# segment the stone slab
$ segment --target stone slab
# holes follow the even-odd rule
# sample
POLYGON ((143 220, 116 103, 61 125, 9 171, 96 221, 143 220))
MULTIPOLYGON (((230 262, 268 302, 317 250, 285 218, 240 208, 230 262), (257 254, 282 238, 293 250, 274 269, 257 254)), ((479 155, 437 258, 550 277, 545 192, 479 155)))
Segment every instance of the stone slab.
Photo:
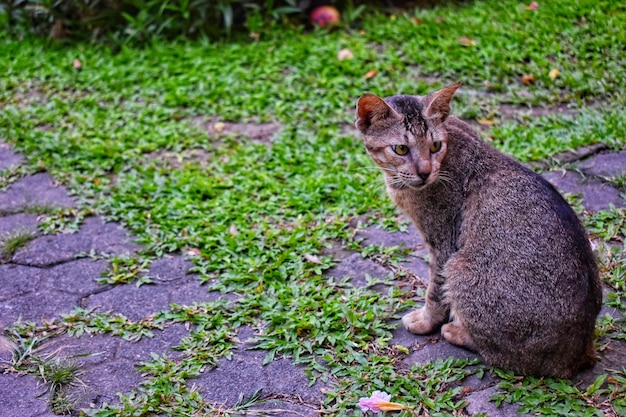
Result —
POLYGON ((419 343, 419 348, 413 351, 405 358, 403 362, 406 366, 421 365, 440 359, 446 359, 451 357, 455 359, 468 359, 480 358, 477 354, 468 350, 453 345, 444 340, 440 335, 434 335, 430 337, 426 336, 417 336, 415 337, 426 338, 425 343, 419 343))
MULTIPOLYGON (((38 287, 45 272, 39 268, 10 264, 0 264, 0 302, 6 301, 19 296, 35 291, 38 287)), ((3 306, 0 304, 0 311, 3 311, 3 306)))
POLYGON ((16 214, 3 217, 0 217, 0 241, 3 237, 14 235, 19 232, 34 234, 37 232, 38 224, 37 215, 33 214, 18 213, 16 214))
POLYGON ((626 175, 626 150, 615 153, 605 153, 596 155, 584 160, 576 165, 578 169, 588 175, 596 176, 604 178, 613 178, 626 175))
POLYGON ((93 334, 84 333, 79 337, 74 337, 64 334, 44 342, 38 351, 41 356, 52 355, 57 358, 66 360, 79 364, 81 368, 96 366, 114 360, 117 356, 121 339, 104 334, 93 334))
POLYGON ((51 176, 46 173, 40 173, 27 176, 12 184, 7 191, 0 192, 0 211, 8 211, 17 210, 25 206, 39 205, 43 206, 62 207, 71 207, 75 205, 74 199, 71 198, 65 188, 61 187, 55 185, 51 176))
POLYGON ((13 151, 11 145, 0 141, 0 172, 20 165, 23 160, 23 156, 14 152, 13 151))
POLYGON ((137 387, 142 381, 142 377, 137 371, 135 363, 125 359, 116 359, 99 365, 86 367, 81 379, 86 386, 78 386, 68 391, 68 394, 73 395, 78 399, 77 408, 81 410, 101 407, 106 404, 119 404, 120 402, 117 393, 129 393, 137 387))
POLYGON ((424 242, 416 227, 410 222, 406 232, 388 232, 376 226, 370 226, 358 231, 356 235, 357 239, 359 237, 364 240, 360 243, 363 245, 375 245, 391 247, 392 246, 405 247, 420 253, 425 251, 424 242))
POLYGON ((179 280, 184 277, 193 266, 195 264, 181 256, 166 255, 162 258, 157 260, 152 263, 149 269, 148 275, 156 280, 166 282, 179 280))
POLYGON ((0 308, 2 313, 0 316, 0 327, 7 326, 19 320, 26 321, 32 321, 51 320, 63 313, 70 313, 75 307, 79 305, 79 297, 69 294, 54 291, 44 290, 37 290, 37 291, 14 297, 1 303, 0 308))
POLYGON ((158 285, 146 284, 139 287, 132 283, 117 285, 108 290, 90 295, 86 300, 86 307, 90 309, 95 308, 102 312, 109 311, 122 314, 131 320, 137 321, 161 311, 169 309, 169 296, 166 288, 162 285, 158 285))
POLYGON ((118 357, 137 362, 151 360, 151 353, 155 353, 161 355, 166 354, 170 357, 176 357, 180 355, 180 351, 173 350, 172 348, 180 344, 182 338, 190 334, 183 324, 173 324, 161 331, 157 330, 153 331, 154 336, 152 338, 146 337, 142 337, 139 341, 133 342, 121 340, 118 357))
POLYGON ((517 411, 519 407, 515 405, 506 403, 502 403, 499 408, 493 403, 488 400, 499 391, 495 386, 487 389, 473 393, 466 397, 468 404, 466 410, 469 414, 471 416, 482 413, 489 417, 530 417, 530 414, 518 414, 517 411))
POLYGON ((179 305, 190 305, 197 302, 207 302, 219 300, 224 300, 233 302, 241 298, 241 294, 231 293, 227 293, 223 294, 217 291, 209 291, 207 286, 200 281, 196 275, 188 275, 183 278, 168 285, 169 302, 179 305))
POLYGON ((41 415, 50 411, 47 404, 45 396, 37 397, 45 391, 45 388, 38 383, 37 379, 31 376, 18 376, 14 374, 0 374, 0 414, 4 417, 15 417, 36 416, 41 415))
POLYGON ((338 279, 348 278, 355 287, 365 287, 367 284, 367 275, 373 279, 387 279, 391 272, 370 259, 364 258, 359 253, 355 253, 344 259, 337 265, 327 271, 325 275, 338 279))
POLYGON ((232 360, 221 359, 215 369, 205 372, 196 378, 189 380, 189 386, 195 385, 200 388, 204 399, 210 402, 219 403, 226 403, 229 407, 235 404, 240 395, 248 397, 259 389, 263 389, 263 396, 274 395, 297 396, 309 403, 321 403, 324 397, 321 391, 322 385, 319 381, 313 387, 309 387, 309 381, 302 367, 295 365, 288 359, 278 359, 265 366, 262 365, 266 352, 257 350, 237 350, 234 354, 232 360))
POLYGON ((83 258, 64 263, 51 268, 47 270, 43 280, 43 286, 46 288, 76 295, 85 296, 95 292, 100 291, 107 288, 97 282, 102 276, 103 272, 108 269, 108 262, 104 260, 94 260, 87 258, 83 258))
POLYGON ((81 253, 87 253, 93 250, 97 253, 118 254, 132 254, 141 247, 133 243, 125 230, 116 223, 106 223, 99 217, 87 217, 78 232, 69 234, 62 234, 43 236, 30 242, 16 252, 13 258, 13 262, 33 266, 49 266, 73 260, 81 253))
POLYGON ((580 174, 570 171, 563 171, 559 172, 550 172, 542 175, 560 191, 565 193, 582 194, 582 202, 585 208, 592 211, 596 211, 609 209, 611 204, 617 207, 625 207, 625 202, 621 197, 620 191, 596 179, 585 179, 580 174))

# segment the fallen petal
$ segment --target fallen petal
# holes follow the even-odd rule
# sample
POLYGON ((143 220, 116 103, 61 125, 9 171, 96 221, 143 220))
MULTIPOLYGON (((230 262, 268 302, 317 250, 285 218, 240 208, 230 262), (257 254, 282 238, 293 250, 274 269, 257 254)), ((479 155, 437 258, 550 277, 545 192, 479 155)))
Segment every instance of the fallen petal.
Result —
POLYGON ((322 263, 318 257, 314 255, 311 255, 306 253, 302 256, 308 261, 315 264, 322 264, 322 263))
POLYGON ((377 75, 378 71, 374 69, 369 71, 364 75, 364 78, 368 79, 372 78, 377 75))
POLYGON ((350 50, 346 48, 339 51, 337 55, 338 60, 340 61, 353 59, 354 57, 354 55, 351 50, 350 50))
POLYGON ((536 1, 532 1, 528 6, 527 5, 525 9, 529 11, 533 11, 538 9, 539 5, 536 1))
POLYGON ((487 126, 492 126, 497 124, 498 122, 493 120, 485 119, 477 119, 477 122, 482 125, 487 126))
POLYGON ((460 37, 458 40, 459 44, 460 44, 463 46, 467 47, 476 45, 477 43, 476 41, 470 38, 466 37, 460 37))
POLYGON ((556 68, 553 68, 549 73, 549 77, 553 82, 560 74, 560 70, 556 68))

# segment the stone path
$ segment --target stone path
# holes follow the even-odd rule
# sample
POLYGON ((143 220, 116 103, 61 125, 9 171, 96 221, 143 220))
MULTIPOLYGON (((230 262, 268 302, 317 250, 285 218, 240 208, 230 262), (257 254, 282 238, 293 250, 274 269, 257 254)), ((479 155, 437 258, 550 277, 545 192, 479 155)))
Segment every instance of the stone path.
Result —
MULTIPOLYGON (((42 322, 69 313, 77 306, 121 313, 133 320, 140 320, 168 307, 172 303, 188 305, 198 301, 215 300, 223 295, 207 292, 195 275, 187 273, 192 263, 180 256, 167 256, 151 265, 149 275, 156 278, 155 285, 103 285, 96 282, 108 266, 106 261, 77 257, 82 253, 133 254, 140 249, 124 229, 95 216, 87 218, 77 232, 72 234, 42 235, 37 231, 39 217, 25 209, 31 206, 75 207, 75 201, 44 172, 24 177, 0 193, 0 234, 5 237, 19 232, 34 234, 34 238, 0 265, 0 331, 18 320, 42 322)), ((245 397, 260 388, 277 400, 265 407, 287 410, 280 415, 316 416, 323 398, 323 384, 318 383, 310 387, 303 370, 286 359, 279 359, 263 367, 265 352, 247 349, 254 331, 243 326, 238 333, 238 345, 231 360, 220 360, 216 369, 205 372, 188 382, 198 388, 206 400, 234 404, 242 393, 245 397)), ((136 372, 136 363, 151 359, 150 353, 177 355, 173 348, 190 332, 182 325, 172 325, 161 331, 155 331, 154 337, 131 342, 107 334, 81 337, 58 336, 47 342, 46 349, 66 357, 91 353, 80 358, 85 386, 80 388, 79 407, 88 408, 117 401, 116 392, 128 393, 142 381, 142 375, 136 372)), ((620 207, 626 205, 618 190, 607 184, 606 179, 626 173, 626 152, 597 154, 574 164, 574 170, 548 172, 545 177, 564 192, 581 193, 584 206, 590 210, 606 209, 611 204, 620 207)), ((0 415, 8 417, 53 417, 42 388, 35 377, 5 373, 0 375, 0 415)), ((404 361, 407 366, 447 357, 474 357, 470 352, 450 345, 437 335, 415 337, 398 326, 391 344, 405 346, 410 352, 404 361)), ((413 249, 412 256, 402 265, 426 282, 429 267, 420 255, 424 253, 422 242, 411 225, 408 233, 389 233, 373 227, 359 231, 364 243, 392 246, 404 244, 413 249)), ((389 272, 386 268, 353 252, 341 250, 336 253, 338 264, 327 273, 337 278, 350 277, 354 285, 364 285, 366 276, 386 276, 389 272)), ((485 412, 489 416, 516 416, 515 406, 496 407, 489 399, 497 389, 493 378, 486 377, 481 380, 471 378, 463 383, 469 389, 467 413, 485 412)), ((626 366, 626 346, 615 342, 594 369, 579 377, 589 382, 605 369, 626 366)), ((23 158, 6 145, 0 144, 0 171, 19 164, 23 158)), ((0 360, 7 362, 11 356, 11 345, 5 337, 0 336, 0 360)))

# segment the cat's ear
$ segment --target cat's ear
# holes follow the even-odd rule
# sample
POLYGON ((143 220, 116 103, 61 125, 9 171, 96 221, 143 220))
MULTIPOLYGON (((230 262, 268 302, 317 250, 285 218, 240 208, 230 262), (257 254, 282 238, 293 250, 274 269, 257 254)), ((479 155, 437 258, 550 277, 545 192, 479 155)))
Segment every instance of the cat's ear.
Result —
POLYGON ((398 121, 402 117, 381 98, 373 94, 367 93, 361 96, 357 104, 357 115, 356 126, 358 130, 365 134, 368 129, 373 125, 382 125, 394 121, 398 121))
POLYGON ((446 120, 450 113, 450 103, 453 96, 457 89, 460 87, 461 83, 457 82, 442 89, 435 92, 431 93, 424 97, 425 110, 423 112, 423 117, 427 120, 436 125, 440 124, 446 120))

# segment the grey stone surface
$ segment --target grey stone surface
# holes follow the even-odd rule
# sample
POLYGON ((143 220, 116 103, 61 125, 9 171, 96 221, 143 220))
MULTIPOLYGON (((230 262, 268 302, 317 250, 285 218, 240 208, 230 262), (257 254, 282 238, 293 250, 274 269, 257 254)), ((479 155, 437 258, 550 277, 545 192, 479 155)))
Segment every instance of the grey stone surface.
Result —
POLYGON ((185 277, 189 270, 193 266, 192 262, 179 255, 175 256, 167 255, 161 259, 154 261, 151 265, 149 269, 148 275, 152 277, 156 280, 167 282, 170 281, 175 281, 185 277))
POLYGON ((391 233, 379 228, 375 226, 370 226, 359 231, 356 236, 363 239, 362 245, 373 245, 396 246, 409 248, 419 253, 423 253, 425 249, 423 240, 416 228, 411 222, 409 224, 406 232, 397 232, 391 233))
POLYGON ((61 291, 70 294, 86 296, 94 292, 101 291, 108 288, 97 282, 102 277, 102 273, 109 268, 106 260, 94 260, 87 258, 82 258, 61 264, 46 270, 43 280, 43 286, 48 289, 61 291))
POLYGON ((84 333, 79 337, 74 337, 64 334, 58 337, 45 341, 38 351, 42 356, 53 355, 57 358, 78 363, 82 368, 96 366, 116 359, 121 341, 119 338, 113 338, 105 334, 94 334, 84 333))
POLYGON ((359 253, 355 253, 346 258, 334 267, 327 271, 327 275, 337 279, 341 279, 348 278, 355 287, 363 287, 367 285, 367 279, 368 275, 372 279, 386 279, 389 277, 390 271, 384 268, 372 260, 364 258, 359 253))
POLYGON ((620 195, 620 191, 596 179, 585 179, 580 174, 570 171, 560 171, 558 172, 550 172, 543 175, 546 179, 562 192, 576 194, 582 194, 582 202, 585 208, 592 211, 607 210, 611 204, 617 207, 624 207, 625 203, 620 195))
POLYGON ((39 386, 35 378, 29 377, 21 377, 14 374, 0 374, 0 414, 4 417, 14 417, 37 416, 45 413, 49 411, 45 396, 37 397, 45 391, 44 387, 39 386))
POLYGON ((418 256, 409 256, 406 261, 401 263, 401 267, 402 266, 408 269, 419 278, 425 284, 427 284, 429 280, 429 272, 430 268, 427 262, 422 257, 418 256))
POLYGON ((15 210, 25 206, 37 205, 59 207, 71 207, 75 205, 74 200, 70 197, 65 189, 55 185, 49 174, 45 173, 40 173, 29 176, 27 176, 14 183, 4 192, 0 192, 0 211, 15 210))
POLYGON ((2 313, 0 317, 0 327, 4 327, 18 320, 27 321, 33 321, 50 320, 57 317, 59 314, 71 312, 75 306, 79 305, 79 298, 75 295, 42 289, 19 296, 14 297, 1 303, 0 306, 2 313))
POLYGON ((502 403, 500 407, 496 407, 494 403, 489 401, 490 398, 498 392, 497 387, 493 387, 473 393, 467 397, 468 405, 466 409, 470 416, 481 413, 485 413, 489 417, 507 417, 532 416, 529 414, 518 414, 517 411, 519 407, 506 403, 502 403))
POLYGON ((38 268, 11 264, 0 264, 0 302, 6 301, 24 294, 35 291, 38 287, 42 277, 46 272, 38 268))
POLYGON ((615 153, 604 153, 593 156, 577 164, 576 167, 586 174, 606 178, 613 178, 625 175, 626 173, 626 151, 622 151, 615 153))
POLYGON ((37 230, 38 223, 36 214, 29 214, 19 213, 17 214, 11 215, 4 217, 0 217, 0 240, 7 236, 13 235, 19 232, 34 234, 37 230))
POLYGON ((143 380, 141 376, 137 371, 136 364, 132 361, 124 359, 115 359, 96 366, 86 367, 85 371, 81 378, 86 386, 77 386, 67 393, 78 398, 77 409, 87 409, 100 407, 106 404, 119 404, 119 398, 117 393, 127 394, 134 390, 143 380))
POLYGON ((122 314, 132 320, 139 320, 152 315, 162 310, 168 309, 169 305, 169 296, 167 291, 163 285, 158 285, 146 284, 139 287, 132 283, 115 286, 109 290, 90 295, 86 301, 87 308, 96 308, 100 311, 111 311, 122 314))
POLYGON ((201 283, 198 279, 196 275, 187 275, 187 276, 175 282, 175 285, 168 285, 169 289, 169 302, 180 305, 190 305, 196 302, 208 302, 218 300, 218 299, 230 301, 234 301, 242 297, 238 294, 232 293, 223 294, 216 291, 208 291, 207 286, 201 283))
POLYGON ((139 249, 139 246, 133 243, 125 230, 115 223, 105 223, 100 217, 88 217, 77 233, 42 236, 30 242, 16 252, 13 258, 13 262, 21 264, 36 266, 50 266, 75 259, 80 254, 94 250, 98 253, 119 254, 127 254, 132 253, 139 249))
POLYGON ((418 345, 403 361, 405 365, 409 366, 417 364, 422 365, 437 359, 446 359, 451 357, 455 359, 480 358, 476 354, 465 349, 452 345, 446 341, 438 334, 429 337, 427 336, 415 336, 419 341, 418 345))
POLYGON ((194 384, 200 388, 204 398, 209 402, 224 403, 232 406, 240 395, 247 397, 259 389, 263 389, 263 395, 274 395, 278 394, 298 397, 307 402, 315 404, 321 403, 323 396, 321 391, 322 385, 318 383, 309 389, 309 381, 302 367, 296 366, 288 359, 278 359, 265 366, 261 365, 267 352, 256 350, 237 350, 230 361, 225 359, 220 360, 217 368, 203 373, 198 377, 190 380, 190 384, 194 384))
POLYGON ((189 334, 189 330, 185 329, 184 325, 180 324, 174 324, 162 330, 153 331, 154 336, 151 338, 147 337, 143 337, 138 341, 134 342, 122 340, 119 347, 118 356, 122 358, 134 361, 145 361, 151 359, 150 353, 156 353, 160 355, 165 354, 171 357, 179 356, 180 352, 172 349, 180 344, 182 339, 189 334))
POLYGON ((0 141, 0 171, 12 168, 18 166, 23 160, 23 156, 14 152, 9 145, 5 143, 0 141))

